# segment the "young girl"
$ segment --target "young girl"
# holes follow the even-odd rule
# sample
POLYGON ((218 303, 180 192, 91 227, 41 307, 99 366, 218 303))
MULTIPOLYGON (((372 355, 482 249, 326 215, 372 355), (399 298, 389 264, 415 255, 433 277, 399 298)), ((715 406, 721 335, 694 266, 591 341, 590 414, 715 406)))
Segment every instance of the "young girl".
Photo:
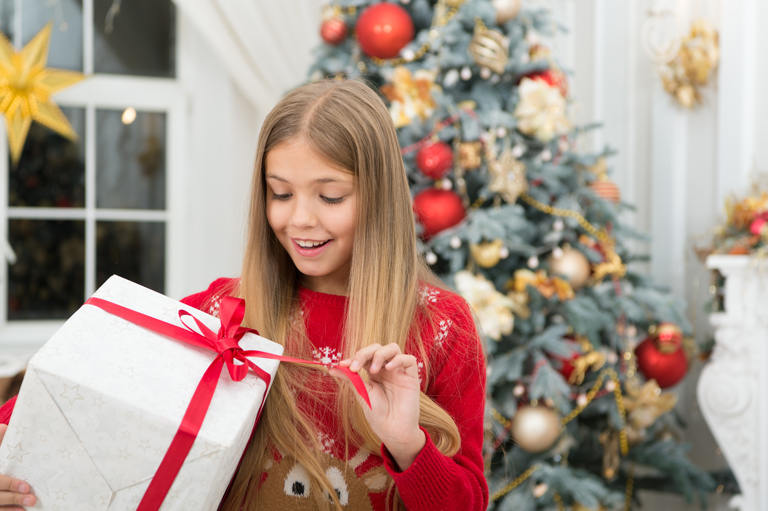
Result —
MULTIPOLYGON (((261 335, 285 346, 286 355, 318 360, 331 368, 330 374, 290 364, 281 364, 259 425, 221 509, 228 511, 267 509, 335 509, 486 510, 489 501, 481 454, 485 395, 485 362, 480 340, 467 303, 440 284, 419 257, 408 183, 395 130, 384 102, 370 87, 358 81, 324 81, 303 86, 286 95, 266 118, 260 133, 252 188, 247 248, 240 279, 218 279, 206 290, 183 301, 215 315, 221 295, 239 295, 247 301, 245 324, 258 329, 261 335), (372 407, 363 406, 335 366, 346 366, 366 377, 372 407)), ((29 486, 0 475, 0 505, 22 504, 29 486)), ((0 421, 10 415, 11 402, 0 410, 0 421)))

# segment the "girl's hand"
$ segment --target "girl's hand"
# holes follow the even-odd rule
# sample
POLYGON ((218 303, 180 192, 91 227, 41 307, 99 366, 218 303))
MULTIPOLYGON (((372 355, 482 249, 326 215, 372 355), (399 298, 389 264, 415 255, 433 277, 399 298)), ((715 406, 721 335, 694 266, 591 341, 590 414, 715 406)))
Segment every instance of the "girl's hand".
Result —
MULTIPOLYGON (((392 343, 385 346, 375 344, 361 349, 351 358, 342 361, 338 364, 355 372, 365 369, 369 375, 369 381, 366 385, 371 403, 370 409, 360 400, 366 418, 373 431, 382 441, 401 470, 408 469, 426 443, 426 435, 419 429, 420 399, 420 390, 417 363, 415 356, 403 354, 397 344, 392 343)), ((344 376, 342 372, 331 369, 333 376, 344 376)))
MULTIPOLYGON (((33 506, 36 501, 36 497, 30 494, 30 489, 29 485, 20 480, 5 476, 0 475, 0 510, 5 511, 23 511, 22 506, 33 506)), ((0 423, 0 444, 1 444, 8 426, 0 423)))

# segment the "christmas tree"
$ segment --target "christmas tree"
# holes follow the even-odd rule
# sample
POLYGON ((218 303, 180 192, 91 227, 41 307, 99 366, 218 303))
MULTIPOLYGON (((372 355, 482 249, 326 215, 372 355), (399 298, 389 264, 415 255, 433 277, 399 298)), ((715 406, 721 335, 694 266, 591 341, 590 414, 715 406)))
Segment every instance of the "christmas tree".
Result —
POLYGON ((588 509, 631 505, 634 489, 645 488, 682 492, 689 500, 714 488, 711 476, 689 463, 678 440, 674 415, 675 395, 661 391, 678 383, 688 371, 690 325, 683 313, 683 304, 629 265, 644 258, 628 250, 629 239, 644 238, 621 220, 620 190, 607 177, 609 149, 591 155, 576 146, 589 127, 574 127, 568 117, 568 78, 545 43, 557 28, 548 10, 520 10, 520 0, 403 0, 396 2, 337 0, 325 12, 320 32, 325 43, 318 47, 309 78, 362 77, 378 89, 387 102, 397 131, 414 198, 414 208, 426 259, 440 276, 471 303, 486 339, 489 358, 487 424, 487 471, 493 509, 518 511, 553 508, 588 509))

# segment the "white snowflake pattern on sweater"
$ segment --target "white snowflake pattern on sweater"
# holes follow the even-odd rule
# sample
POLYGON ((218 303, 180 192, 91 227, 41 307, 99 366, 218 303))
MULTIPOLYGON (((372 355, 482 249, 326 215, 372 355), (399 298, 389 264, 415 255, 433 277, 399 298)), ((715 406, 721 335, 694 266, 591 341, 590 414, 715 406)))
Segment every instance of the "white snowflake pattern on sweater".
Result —
POLYGON ((336 349, 331 347, 325 346, 313 350, 312 352, 314 360, 319 362, 329 368, 337 365, 342 359, 342 353, 336 349))
POLYGON ((454 322, 450 319, 446 319, 439 322, 439 329, 437 334, 434 339, 435 346, 441 346, 444 340, 448 337, 449 331, 454 322))
POLYGON ((219 316, 219 312, 221 300, 221 295, 215 295, 212 299, 211 303, 208 310, 208 314, 218 318, 219 316))
POLYGON ((420 293, 420 297, 422 304, 431 303, 437 303, 437 298, 440 294, 440 290, 425 285, 421 286, 420 293))
POLYGON ((335 443, 335 439, 329 435, 319 430, 317 433, 318 440, 324 453, 332 456, 333 451, 333 447, 335 443))

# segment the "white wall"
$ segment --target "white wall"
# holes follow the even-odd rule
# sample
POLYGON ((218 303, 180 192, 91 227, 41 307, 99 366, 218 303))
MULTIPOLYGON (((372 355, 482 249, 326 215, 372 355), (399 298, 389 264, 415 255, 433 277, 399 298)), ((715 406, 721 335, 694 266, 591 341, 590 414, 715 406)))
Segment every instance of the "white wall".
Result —
POLYGON ((179 30, 179 78, 184 89, 187 106, 187 123, 185 147, 186 194, 184 198, 185 219, 184 256, 177 263, 183 265, 183 283, 180 297, 206 288, 216 277, 240 275, 249 187, 259 127, 264 114, 257 112, 234 85, 228 72, 209 43, 191 22, 180 11, 179 30))
MULTIPOLYGON (((657 282, 668 282, 673 292, 686 298, 699 342, 709 337, 711 330, 702 308, 709 299, 710 276, 692 252, 693 245, 706 243, 712 228, 722 219, 722 197, 731 192, 746 193, 751 171, 768 172, 768 118, 767 65, 768 34, 753 29, 768 24, 767 2, 745 0, 722 2, 711 0, 635 0, 618 2, 611 0, 539 0, 530 3, 548 6, 572 32, 557 41, 564 64, 575 72, 572 90, 577 103, 575 112, 578 122, 604 122, 604 130, 583 142, 597 150, 607 144, 620 152, 608 162, 625 199, 638 207, 628 218, 634 226, 652 235, 655 243, 636 247, 652 255, 650 269, 657 282), (692 112, 676 107, 660 87, 651 62, 641 47, 640 31, 651 7, 663 6, 694 15, 697 10, 722 27, 721 45, 727 73, 720 73, 704 93, 705 104, 692 112), (744 134, 734 141, 727 139, 735 132, 744 134), (750 29, 755 39, 750 42, 750 29)), ((678 410, 689 425, 685 438, 692 443, 691 459, 703 468, 719 468, 725 464, 700 413, 694 390, 701 363, 678 389, 678 410)), ((665 510, 699 509, 697 505, 688 506, 680 498, 643 495, 644 509, 665 510)), ((726 498, 718 498, 711 509, 725 509, 726 498)))

